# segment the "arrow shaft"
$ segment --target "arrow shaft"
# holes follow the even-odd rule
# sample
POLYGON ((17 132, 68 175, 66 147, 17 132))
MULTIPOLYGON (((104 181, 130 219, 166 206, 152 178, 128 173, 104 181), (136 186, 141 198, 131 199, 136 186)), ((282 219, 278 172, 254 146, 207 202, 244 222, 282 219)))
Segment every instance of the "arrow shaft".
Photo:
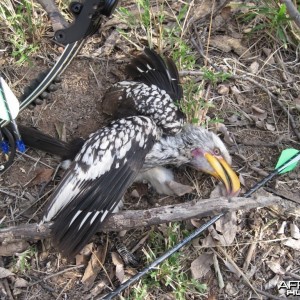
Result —
POLYGON ((17 125, 15 120, 14 119, 12 120, 11 121, 13 133, 17 139, 18 140, 22 139, 21 138, 21 136, 17 125))
POLYGON ((11 119, 12 121, 12 117, 10 109, 5 95, 4 90, 4 89, 1 83, 0 82, 1 92, 0 90, 2 98, 7 114, 10 121, 11 119))
POLYGON ((245 197, 249 197, 260 188, 263 186, 277 175, 279 174, 278 168, 271 173, 260 181, 258 182, 247 191, 243 196, 245 197))

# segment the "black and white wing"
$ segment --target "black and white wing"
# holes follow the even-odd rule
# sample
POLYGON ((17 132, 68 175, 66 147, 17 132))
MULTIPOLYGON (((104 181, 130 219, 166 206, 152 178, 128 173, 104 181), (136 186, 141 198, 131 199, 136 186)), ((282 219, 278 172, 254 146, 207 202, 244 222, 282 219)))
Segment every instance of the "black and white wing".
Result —
POLYGON ((182 97, 182 88, 179 82, 179 78, 177 69, 173 61, 169 59, 165 61, 153 50, 146 48, 144 53, 133 60, 131 64, 127 67, 128 74, 134 77, 134 81, 123 81, 116 84, 106 93, 103 102, 103 111, 116 117, 132 115, 143 115, 148 116, 167 134, 175 134, 181 131, 184 121, 184 115, 178 107, 178 103, 182 97), (112 106, 113 102, 117 105, 112 106))
POLYGON ((182 99, 183 95, 183 90, 179 80, 179 74, 176 66, 172 59, 168 58, 162 59, 163 58, 152 49, 146 48, 144 50, 144 54, 140 55, 132 60, 132 62, 126 67, 126 71, 128 75, 132 76, 136 81, 144 83, 149 86, 154 85, 160 89, 165 91, 171 97, 174 102, 178 102, 182 99))
POLYGON ((99 130, 90 136, 76 157, 68 171, 52 195, 44 217, 45 223, 54 220, 52 231, 54 243, 65 256, 73 256, 82 249, 92 236, 99 228, 105 219, 115 208, 128 188, 132 183, 143 165, 145 157, 161 134, 155 124, 150 118, 142 117, 130 117, 113 122, 108 126, 99 130))

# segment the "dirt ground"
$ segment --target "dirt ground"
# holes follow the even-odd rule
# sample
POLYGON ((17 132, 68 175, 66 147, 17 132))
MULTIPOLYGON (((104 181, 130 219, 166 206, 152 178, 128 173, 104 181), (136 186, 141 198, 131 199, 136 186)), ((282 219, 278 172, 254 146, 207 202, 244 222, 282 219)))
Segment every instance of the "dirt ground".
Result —
MULTIPOLYGON (((210 38, 208 38, 208 21, 200 16, 194 19, 195 27, 202 32, 203 46, 205 50, 210 39, 208 55, 212 64, 235 75, 232 79, 207 86, 210 102, 215 105, 207 111, 206 120, 222 119, 225 126, 219 132, 233 157, 233 168, 240 174, 244 191, 272 171, 282 150, 288 148, 300 148, 300 142, 291 126, 290 122, 277 101, 283 103, 295 121, 298 131, 300 120, 299 106, 300 72, 299 49, 282 47, 256 35, 246 35, 246 26, 237 23, 233 13, 224 8, 213 18, 210 38)), ((189 276, 207 284, 208 290, 204 293, 195 294, 187 293, 184 299, 277 299, 285 295, 277 288, 280 281, 300 280, 300 240, 299 227, 300 171, 299 167, 289 173, 279 177, 267 185, 266 190, 282 198, 283 205, 239 211, 230 218, 230 233, 226 222, 217 224, 215 232, 233 240, 229 243, 221 243, 217 246, 206 238, 213 234, 211 230, 182 250, 184 268, 189 276), (219 270, 213 262, 204 268, 204 258, 219 260, 219 270), (198 275, 194 266, 198 263, 207 271, 198 275)), ((44 132, 69 141, 77 137, 86 137, 108 122, 101 110, 101 101, 106 90, 114 83, 124 79, 124 65, 139 51, 116 33, 114 24, 101 32, 92 37, 64 73, 58 90, 51 94, 51 99, 32 110, 26 109, 18 118, 19 124, 32 125, 44 132), (113 44, 105 43, 115 33, 118 37, 113 44), (107 54, 101 56, 101 50, 110 49, 107 54)), ((104 268, 95 273, 95 279, 88 285, 82 283, 82 276, 86 270, 84 254, 75 261, 68 261, 55 251, 49 240, 17 244, 12 246, 15 252, 24 252, 29 246, 34 250, 25 261, 28 265, 24 270, 16 268, 23 263, 18 255, 3 256, 0 261, 0 267, 15 274, 3 277, 0 294, 5 299, 96 299, 120 283, 116 275, 116 265, 112 260, 112 252, 116 252, 114 242, 116 236, 130 249, 152 230, 164 230, 156 227, 133 230, 123 234, 99 234, 93 239, 94 245, 106 258, 104 268), (12 295, 4 294, 9 289, 12 295)), ((18 154, 14 164, 0 176, 0 226, 6 227, 39 222, 47 197, 62 176, 62 171, 45 187, 37 172, 57 168, 59 158, 28 148, 25 155, 18 154)), ((175 171, 180 183, 192 185, 191 178, 196 182, 198 189, 191 195, 180 197, 165 197, 157 195, 145 185, 134 185, 126 194, 125 209, 142 209, 187 201, 187 197, 207 198, 216 183, 212 178, 185 167, 175 171), (133 190, 144 196, 142 200, 135 200, 133 190)), ((3 65, 3 71, 11 79, 19 79, 14 89, 18 96, 22 94, 23 90, 38 73, 51 66, 60 53, 59 47, 48 41, 46 49, 52 54, 47 56, 43 53, 32 58, 31 65, 21 66, 3 65)), ((142 299, 182 299, 175 296, 171 288, 164 286, 163 280, 142 299)), ((147 264, 143 250, 147 243, 146 238, 135 254, 141 261, 138 267, 126 267, 126 274, 133 274, 147 264)), ((190 40, 196 39, 194 30, 188 40, 197 59, 194 69, 199 70, 206 61, 190 40)), ((209 219, 181 223, 184 229, 191 231, 209 219)), ((129 289, 122 299, 133 299, 129 289)), ((212 130, 217 130, 213 123, 209 123, 212 130)), ((193 79, 202 81, 201 74, 193 79)), ((182 75, 182 82, 186 81, 188 76, 182 75)))

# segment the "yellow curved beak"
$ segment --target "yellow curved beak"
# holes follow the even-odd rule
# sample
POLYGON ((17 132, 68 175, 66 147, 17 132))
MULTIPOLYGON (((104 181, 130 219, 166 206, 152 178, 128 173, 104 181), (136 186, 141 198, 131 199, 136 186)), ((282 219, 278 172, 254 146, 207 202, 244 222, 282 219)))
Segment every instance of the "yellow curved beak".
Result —
POLYGON ((222 157, 216 157, 209 153, 205 153, 204 155, 207 160, 211 166, 214 170, 215 171, 210 174, 215 177, 224 183, 228 195, 232 196, 236 196, 240 190, 240 182, 238 177, 236 174, 228 164, 222 157))

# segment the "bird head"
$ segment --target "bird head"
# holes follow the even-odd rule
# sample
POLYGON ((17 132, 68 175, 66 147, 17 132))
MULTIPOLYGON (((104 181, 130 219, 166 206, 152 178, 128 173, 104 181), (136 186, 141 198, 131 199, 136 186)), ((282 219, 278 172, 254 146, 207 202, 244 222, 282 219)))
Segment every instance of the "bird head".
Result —
POLYGON ((196 126, 189 126, 184 130, 186 134, 182 135, 186 150, 188 148, 189 161, 189 165, 196 169, 209 174, 222 181, 225 186, 228 195, 233 196, 237 195, 240 190, 240 182, 236 174, 231 167, 232 160, 230 155, 224 144, 217 135, 203 128, 196 126))

